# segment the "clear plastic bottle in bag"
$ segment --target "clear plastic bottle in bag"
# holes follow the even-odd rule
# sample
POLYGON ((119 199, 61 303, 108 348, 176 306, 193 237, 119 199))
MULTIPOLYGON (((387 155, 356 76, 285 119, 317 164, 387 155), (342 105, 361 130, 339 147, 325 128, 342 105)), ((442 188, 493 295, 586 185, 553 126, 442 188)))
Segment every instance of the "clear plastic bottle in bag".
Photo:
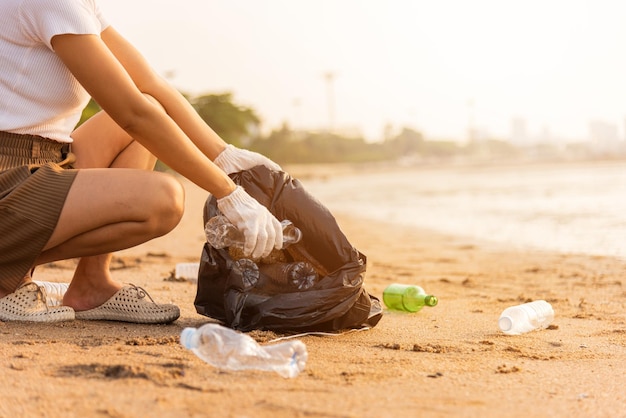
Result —
POLYGON ((260 275, 259 269, 257 264, 252 260, 247 258, 243 258, 233 262, 233 266, 232 269, 235 274, 241 275, 243 285, 245 289, 248 289, 256 286, 259 281, 260 275))
POLYGON ((270 277, 274 284, 281 286, 286 285, 291 288, 299 290, 306 290, 315 285, 319 277, 316 271, 311 264, 301 261, 297 261, 299 262, 264 264, 260 266, 261 272, 270 277))
MULTIPOLYGON (((213 248, 220 249, 234 246, 239 247, 243 247, 245 239, 243 233, 236 228, 224 215, 217 215, 209 219, 205 226, 205 234, 208 242, 213 248)), ((281 223, 283 231, 283 248, 287 247, 300 241, 302 237, 301 231, 288 220, 283 220, 281 223)))
POLYGON ((551 305, 543 299, 514 306, 505 309, 499 317, 498 324, 502 332, 509 335, 517 335, 541 328, 547 328, 554 319, 554 311, 551 305))
POLYGON ((242 370, 249 369, 273 371, 286 378, 296 377, 305 367, 308 356, 306 345, 297 339, 271 345, 261 346, 250 336, 217 324, 206 324, 198 328, 183 328, 180 339, 182 345, 193 352, 199 358, 217 368, 231 370, 242 370))

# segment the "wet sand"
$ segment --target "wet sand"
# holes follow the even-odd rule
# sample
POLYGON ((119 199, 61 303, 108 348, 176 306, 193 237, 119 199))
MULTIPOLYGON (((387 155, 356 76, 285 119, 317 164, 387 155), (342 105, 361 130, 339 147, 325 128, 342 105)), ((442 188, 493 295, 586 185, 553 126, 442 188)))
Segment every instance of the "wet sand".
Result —
MULTIPOLYGON (((0 417, 391 417, 395 416, 462 417, 626 417, 626 304, 625 261, 607 257, 519 251, 424 230, 402 228, 335 214, 347 238, 369 258, 364 288, 379 298, 384 288, 393 282, 417 284, 439 297, 439 305, 411 314, 386 311, 378 325, 372 329, 333 336, 301 336, 310 354, 306 369, 295 379, 285 379, 271 372, 218 370, 201 361, 179 344, 179 334, 184 327, 201 325, 211 320, 196 313, 193 304, 196 288, 193 282, 171 280, 176 263, 199 261, 203 239, 201 211, 207 194, 187 182, 187 212, 181 224, 169 235, 115 255, 114 274, 118 280, 145 287, 156 301, 171 301, 181 306, 181 318, 169 326, 80 321, 49 325, 0 322, 0 343, 3 386, 0 396, 0 417), (498 331, 497 318, 504 307, 536 299, 547 299, 555 309, 555 320, 548 329, 517 336, 507 336, 498 331)), ((74 260, 38 267, 35 279, 65 282, 71 277, 74 260)), ((284 335, 256 330, 249 334, 262 344, 284 335)))

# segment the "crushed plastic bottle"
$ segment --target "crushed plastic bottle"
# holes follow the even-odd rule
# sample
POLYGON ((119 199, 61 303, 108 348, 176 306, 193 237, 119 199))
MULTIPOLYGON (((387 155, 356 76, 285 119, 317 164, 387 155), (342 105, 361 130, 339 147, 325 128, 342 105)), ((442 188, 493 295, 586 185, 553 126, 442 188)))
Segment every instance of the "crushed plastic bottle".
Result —
MULTIPOLYGON (((234 246, 239 247, 243 247, 245 239, 242 232, 237 229, 224 215, 218 215, 209 219, 205 226, 205 233, 207 241, 213 248, 220 249, 234 246)), ((283 231, 283 248, 287 247, 300 241, 302 237, 301 231, 288 220, 283 220, 281 223, 283 231)))
POLYGON ((388 309, 410 312, 415 312, 419 311, 425 306, 433 307, 437 305, 439 299, 435 296, 426 294, 423 288, 414 285, 398 284, 390 284, 383 292, 383 300, 388 309))
POLYGON ((194 263, 188 262, 190 263, 177 263, 175 267, 174 278, 176 279, 193 281, 197 282, 199 271, 199 267, 200 263, 194 263))
POLYGON ((69 286, 69 283, 62 283, 42 281, 37 281, 33 280, 33 282, 43 289, 46 296, 46 304, 52 307, 57 306, 61 306, 63 303, 63 297, 69 286))
POLYGON ((554 319, 554 311, 551 305, 544 300, 538 300, 506 308, 499 317, 498 324, 502 332, 509 335, 517 335, 541 328, 547 328, 554 319))
POLYGON ((308 356, 306 345, 297 339, 271 345, 261 346, 250 336, 220 325, 210 323, 197 328, 186 327, 181 333, 180 340, 182 345, 208 364, 221 369, 236 370, 254 369, 258 370, 273 371, 286 378, 296 377, 305 367, 308 356))

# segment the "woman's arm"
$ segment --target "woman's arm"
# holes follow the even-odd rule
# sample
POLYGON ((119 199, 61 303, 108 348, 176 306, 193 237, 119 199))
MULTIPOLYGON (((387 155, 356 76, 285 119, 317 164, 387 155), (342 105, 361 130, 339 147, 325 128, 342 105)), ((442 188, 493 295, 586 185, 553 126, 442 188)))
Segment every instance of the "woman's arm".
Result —
POLYGON ((259 257, 268 255, 273 248, 282 248, 282 228, 277 219, 264 207, 239 187, 218 167, 210 160, 226 148, 225 144, 201 119, 179 93, 158 78, 141 57, 130 45, 109 28, 102 38, 95 35, 58 35, 52 38, 52 45, 56 53, 80 83, 118 125, 160 159, 176 171, 218 198, 218 207, 245 235, 244 254, 259 257), (157 99, 166 111, 149 100, 144 92, 157 99), (190 140, 189 136, 193 136, 195 143, 190 140))
POLYGON ((202 152, 213 161, 219 153, 225 149, 226 144, 201 118, 185 98, 165 80, 155 72, 133 45, 123 38, 113 27, 109 27, 101 34, 104 42, 126 70, 141 92, 149 94, 159 101, 169 115, 202 152))
POLYGON ((225 143, 205 122, 182 95, 152 69, 138 51, 113 28, 109 27, 102 34, 102 39, 128 73, 140 91, 154 97, 164 108, 169 115, 198 148, 227 174, 251 168, 257 165, 264 165, 273 170, 281 170, 280 166, 263 155, 234 147, 225 143))
POLYGON ((174 170, 219 198, 226 196, 235 189, 235 185, 227 175, 210 161, 226 147, 224 142, 208 127, 180 94, 159 79, 136 51, 112 29, 108 28, 102 34, 103 38, 93 35, 57 35, 52 40, 53 49, 80 83, 117 124, 174 170), (171 116, 164 115, 161 109, 151 103, 142 93, 148 93, 157 99, 171 116), (198 144, 193 144, 185 130, 195 137, 198 144))

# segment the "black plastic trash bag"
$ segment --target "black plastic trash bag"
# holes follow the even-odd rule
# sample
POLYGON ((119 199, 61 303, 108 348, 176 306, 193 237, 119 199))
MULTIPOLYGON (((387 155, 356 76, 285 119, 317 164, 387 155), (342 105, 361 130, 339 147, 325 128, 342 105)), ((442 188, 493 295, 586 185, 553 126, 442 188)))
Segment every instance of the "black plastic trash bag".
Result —
MULTIPOLYGON (((234 262, 228 249, 215 249, 206 243, 203 249, 199 269, 197 293, 194 304, 198 313, 215 319, 234 329, 245 331, 256 329, 305 332, 322 331, 329 332, 353 328, 374 327, 382 317, 382 309, 378 299, 368 294, 362 286, 366 269, 366 257, 350 244, 328 209, 306 191, 300 182, 284 172, 270 170, 263 166, 258 166, 252 169, 233 174, 231 178, 274 214, 278 220, 290 220, 302 233, 302 241, 280 251, 291 259, 295 253, 300 261, 305 260, 314 266, 319 275, 319 280, 307 290, 298 290, 286 285, 277 289, 263 273, 255 287, 247 287, 238 269, 233 269, 234 262)), ((215 197, 209 196, 204 207, 204 222, 218 214, 215 197)))

